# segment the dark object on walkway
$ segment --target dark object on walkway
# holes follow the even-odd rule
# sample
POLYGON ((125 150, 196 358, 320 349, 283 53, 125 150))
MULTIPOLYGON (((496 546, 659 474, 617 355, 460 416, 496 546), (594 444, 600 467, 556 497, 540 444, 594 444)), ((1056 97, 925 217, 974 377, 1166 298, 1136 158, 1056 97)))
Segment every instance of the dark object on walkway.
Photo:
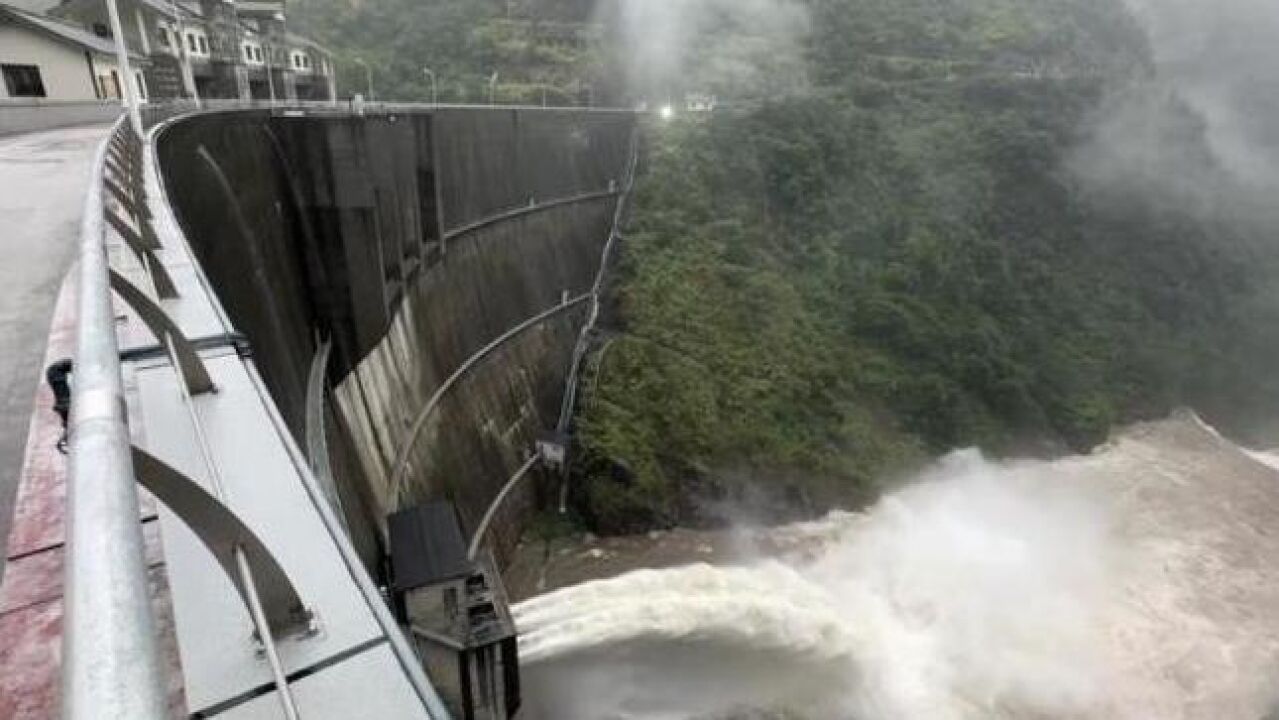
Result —
POLYGON ((60 417, 63 428, 63 432, 57 443, 57 449, 64 455, 67 451, 67 428, 71 403, 71 391, 69 377, 73 371, 73 363, 71 359, 65 358, 52 363, 46 370, 46 380, 54 396, 53 410, 60 417))

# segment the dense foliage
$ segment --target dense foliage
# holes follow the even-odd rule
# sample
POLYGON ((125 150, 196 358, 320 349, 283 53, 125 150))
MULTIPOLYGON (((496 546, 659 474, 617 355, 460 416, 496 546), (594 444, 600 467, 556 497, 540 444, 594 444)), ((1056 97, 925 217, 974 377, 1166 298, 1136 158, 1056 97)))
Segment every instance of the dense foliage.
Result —
POLYGON ((543 0, 517 3, 507 0, 296 0, 290 7, 290 20, 334 52, 341 94, 369 93, 364 64, 372 70, 373 96, 384 99, 430 101, 433 87, 426 69, 434 73, 436 98, 443 103, 485 103, 492 92, 498 102, 513 103, 586 104, 591 101, 601 71, 599 26, 590 22, 591 0, 543 0))
MULTIPOLYGON (((1142 33, 1117 0, 754 0, 744 5, 766 16, 770 6, 801 7, 809 21, 800 37, 734 13, 734 2, 702 0, 714 37, 697 38, 674 77, 645 77, 643 91, 612 88, 610 94, 630 100, 695 91, 720 95, 721 110, 651 121, 606 321, 584 377, 573 485, 581 511, 597 529, 620 531, 714 518, 762 507, 770 518, 871 500, 885 481, 935 453, 975 444, 995 453, 1087 450, 1118 425, 1190 404, 1238 435, 1261 427, 1279 400, 1279 386, 1266 378, 1279 345, 1279 303, 1267 280, 1276 264, 1253 211, 1233 202, 1229 176, 1213 163, 1199 119, 1173 95, 1159 90, 1142 33), (1146 94, 1150 121, 1136 124, 1161 161, 1128 168, 1097 136, 1115 99, 1146 94)), ((620 13, 612 0, 598 13, 583 2, 508 3, 468 0, 298 0, 313 31, 348 59, 363 54, 390 96, 427 98, 423 66, 436 71, 443 100, 479 100, 494 69, 508 98, 533 102, 544 87, 579 101, 584 83, 596 88, 624 82, 620 13)))
MULTIPOLYGON (((1207 199, 1145 186, 1135 176, 1104 179, 1081 161, 1104 99, 1118 84, 1148 81, 1142 38, 1116 3, 1103 2, 973 1, 954 19, 899 0, 827 0, 810 48, 825 79, 819 90, 760 103, 749 110, 696 115, 649 128, 647 162, 627 232, 611 332, 597 353, 580 423, 582 505, 595 525, 611 531, 711 519, 755 505, 799 513, 872 498, 883 481, 927 455, 974 444, 996 452, 1084 451, 1105 440, 1113 426, 1191 404, 1225 427, 1243 431, 1269 412, 1279 394, 1265 378, 1276 348, 1274 303, 1267 290, 1274 259, 1226 209, 1207 199)), ((1185 105, 1164 97, 1151 141, 1176 157, 1178 171, 1228 184, 1208 153, 1202 127, 1185 105)))

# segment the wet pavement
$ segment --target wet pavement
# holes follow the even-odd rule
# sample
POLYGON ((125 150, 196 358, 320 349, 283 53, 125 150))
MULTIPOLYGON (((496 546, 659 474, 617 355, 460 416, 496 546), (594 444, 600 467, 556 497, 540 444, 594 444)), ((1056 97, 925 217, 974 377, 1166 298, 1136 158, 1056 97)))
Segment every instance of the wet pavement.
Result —
MULTIPOLYGON (((77 248, 81 210, 94 152, 107 128, 78 128, 0 139, 0 242, 8 254, 0 269, 0 387, 4 404, 0 424, 0 543, 3 580, 0 584, 0 720, 44 720, 57 716, 61 655, 66 458, 56 448, 63 427, 52 409, 53 395, 42 379, 44 366, 74 351, 76 319, 75 274, 69 274, 77 248)), ((163 654, 172 717, 186 716, 168 583, 162 557, 154 501, 144 494, 140 510, 153 600, 163 654)))
POLYGON ((0 137, 0 284, 0 551, 6 548, 36 393, 41 380, 47 339, 58 291, 75 255, 83 202, 95 150, 108 131, 106 126, 93 126, 0 137))

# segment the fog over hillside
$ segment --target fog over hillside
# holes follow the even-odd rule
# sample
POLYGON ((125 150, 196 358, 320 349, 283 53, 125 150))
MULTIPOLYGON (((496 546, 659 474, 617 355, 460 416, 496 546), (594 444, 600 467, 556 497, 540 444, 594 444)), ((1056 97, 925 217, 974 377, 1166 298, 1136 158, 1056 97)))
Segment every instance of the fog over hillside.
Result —
POLYGON ((1172 85, 1207 120, 1208 136, 1214 150, 1230 169, 1249 182, 1273 185, 1279 180, 1279 38, 1279 3, 1263 0, 1126 0, 1149 34, 1155 60, 1161 77, 1172 85))

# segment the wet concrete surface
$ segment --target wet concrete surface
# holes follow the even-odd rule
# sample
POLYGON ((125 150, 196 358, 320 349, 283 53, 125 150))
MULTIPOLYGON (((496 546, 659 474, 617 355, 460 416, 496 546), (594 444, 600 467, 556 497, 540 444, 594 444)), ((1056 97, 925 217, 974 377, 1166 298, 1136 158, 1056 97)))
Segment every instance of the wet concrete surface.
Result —
POLYGON ((0 552, 6 545, 37 387, 41 380, 47 335, 59 289, 75 254, 83 202, 95 150, 108 131, 106 125, 40 132, 0 138, 0 340, 0 552))

